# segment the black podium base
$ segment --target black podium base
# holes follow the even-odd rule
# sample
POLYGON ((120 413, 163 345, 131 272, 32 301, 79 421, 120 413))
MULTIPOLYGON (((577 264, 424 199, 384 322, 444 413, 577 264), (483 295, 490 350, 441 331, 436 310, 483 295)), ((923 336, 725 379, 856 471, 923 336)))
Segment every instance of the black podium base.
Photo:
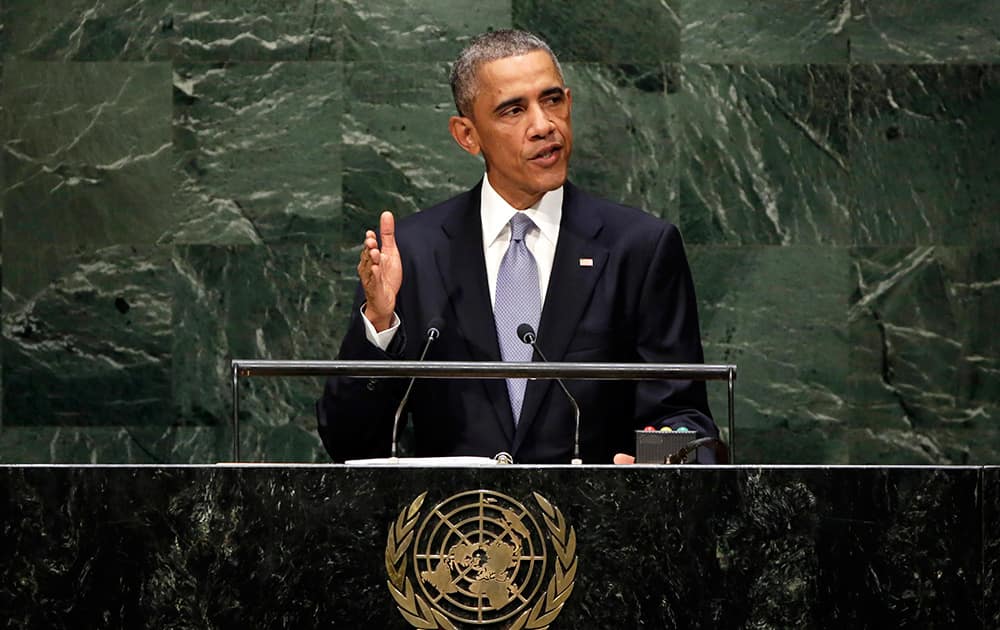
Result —
POLYGON ((109 467, 6 467, 0 470, 0 608, 10 628, 408 628, 403 612, 464 627, 461 615, 479 615, 496 629, 514 625, 531 613, 550 614, 553 628, 921 627, 997 627, 1000 623, 997 585, 1000 490, 997 468, 663 467, 612 467, 364 468, 337 466, 109 467), (389 594, 394 583, 403 599, 389 594))

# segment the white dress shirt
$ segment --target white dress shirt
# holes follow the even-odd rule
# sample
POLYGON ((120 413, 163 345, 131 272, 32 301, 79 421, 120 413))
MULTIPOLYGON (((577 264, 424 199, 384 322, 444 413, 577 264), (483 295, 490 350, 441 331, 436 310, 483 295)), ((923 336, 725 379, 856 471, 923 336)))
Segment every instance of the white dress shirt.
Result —
MULTIPOLYGON (((552 270, 562 212, 563 186, 546 193, 532 206, 522 211, 536 224, 525 236, 525 244, 536 260, 541 300, 543 307, 552 270)), ((488 176, 484 176, 481 191, 481 213, 482 237, 491 305, 495 303, 496 284, 501 262, 509 246, 511 231, 509 223, 516 210, 501 197, 490 184, 488 176)), ((401 322, 395 313, 391 326, 382 332, 377 332, 369 320, 363 316, 367 339, 382 350, 387 348, 401 322)))
MULTIPOLYGON (((541 300, 543 306, 553 264, 562 212, 563 188, 558 188, 544 194, 538 202, 523 211, 536 225, 525 236, 525 243, 537 263, 541 300)), ((509 205, 490 185, 488 177, 484 177, 481 198, 481 218, 483 233, 483 244, 491 305, 495 305, 496 284, 500 265, 510 243, 511 232, 510 220, 518 210, 509 205)))

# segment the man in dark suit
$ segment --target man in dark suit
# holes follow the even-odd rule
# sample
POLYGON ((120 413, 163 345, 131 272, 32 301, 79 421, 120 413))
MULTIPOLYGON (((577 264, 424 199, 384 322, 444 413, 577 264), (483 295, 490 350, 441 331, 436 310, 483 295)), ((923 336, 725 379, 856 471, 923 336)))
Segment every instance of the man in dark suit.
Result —
MULTIPOLYGON (((416 359, 424 345, 426 326, 433 320, 444 321, 442 336, 431 347, 427 359, 463 361, 532 360, 531 348, 517 340, 516 325, 525 321, 537 330, 538 346, 550 361, 703 363, 693 284, 678 229, 641 211, 591 197, 566 180, 572 145, 571 96, 555 56, 544 42, 529 33, 502 30, 481 35, 461 54, 452 71, 452 88, 459 114, 449 121, 451 135, 466 152, 484 157, 487 175, 474 189, 401 221, 397 229, 391 212, 381 214, 378 239, 373 231, 367 232, 359 262, 360 296, 339 353, 341 359, 416 359)), ((574 417, 565 395, 551 380, 429 379, 417 382, 408 404, 413 421, 417 456, 511 454, 517 463, 568 463, 573 452, 574 417)), ((566 384, 581 406, 581 455, 584 463, 609 463, 634 450, 634 430, 645 426, 683 428, 717 437, 702 381, 571 381, 566 384)), ((389 455, 393 416, 406 384, 404 379, 330 378, 317 408, 320 436, 335 461, 389 455)))

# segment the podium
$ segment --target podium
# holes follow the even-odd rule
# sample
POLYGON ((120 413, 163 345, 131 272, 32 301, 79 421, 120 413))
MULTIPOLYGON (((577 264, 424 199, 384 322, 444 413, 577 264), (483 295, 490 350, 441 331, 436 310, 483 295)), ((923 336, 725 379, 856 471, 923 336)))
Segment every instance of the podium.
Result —
POLYGON ((995 576, 1000 575, 1000 476, 997 468, 686 466, 502 466, 471 468, 221 465, 213 466, 10 466, 0 469, 1 515, 0 607, 12 628, 410 628, 405 612, 447 628, 434 613, 455 627, 475 627, 456 619, 454 610, 488 620, 507 615, 487 627, 512 627, 536 608, 552 628, 923 627, 998 627, 1000 600, 995 576))

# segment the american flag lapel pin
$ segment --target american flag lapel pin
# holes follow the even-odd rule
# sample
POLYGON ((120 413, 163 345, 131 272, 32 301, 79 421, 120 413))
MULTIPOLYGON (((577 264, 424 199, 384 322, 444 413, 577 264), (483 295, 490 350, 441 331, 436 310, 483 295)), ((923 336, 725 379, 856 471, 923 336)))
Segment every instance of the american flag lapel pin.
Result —
POLYGON ((579 266, 582 267, 593 267, 593 259, 591 258, 580 258, 579 261, 579 266))

